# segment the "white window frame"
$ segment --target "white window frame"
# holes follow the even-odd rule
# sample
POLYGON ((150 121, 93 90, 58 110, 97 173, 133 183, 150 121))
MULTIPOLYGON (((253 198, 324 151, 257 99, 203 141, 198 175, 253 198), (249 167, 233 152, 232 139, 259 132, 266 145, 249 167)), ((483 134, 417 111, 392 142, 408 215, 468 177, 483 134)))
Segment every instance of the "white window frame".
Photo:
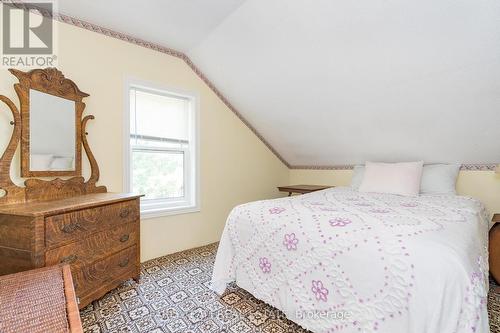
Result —
MULTIPOLYGON (((132 147, 130 143, 130 89, 134 88, 140 90, 171 97, 177 97, 188 99, 190 107, 189 128, 189 148, 183 149, 184 155, 184 199, 173 198, 169 199, 141 199, 141 218, 153 218, 163 216, 196 212, 200 211, 199 145, 200 132, 199 127, 199 98, 198 94, 160 85, 154 83, 132 78, 126 78, 124 88, 124 127, 123 134, 124 156, 123 160, 124 166, 123 186, 125 191, 132 192, 132 170, 131 165, 132 147)), ((164 151, 172 151, 167 148, 164 151)), ((158 151, 158 147, 153 150, 158 151)))

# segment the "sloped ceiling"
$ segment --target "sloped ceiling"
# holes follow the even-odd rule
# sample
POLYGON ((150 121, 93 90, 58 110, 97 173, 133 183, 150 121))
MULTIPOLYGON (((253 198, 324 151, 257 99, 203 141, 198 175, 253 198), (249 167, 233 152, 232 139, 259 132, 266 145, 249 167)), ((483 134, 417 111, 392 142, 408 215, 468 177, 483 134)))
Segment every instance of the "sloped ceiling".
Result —
POLYGON ((292 165, 332 165, 361 163, 368 159, 389 161, 422 159, 428 162, 494 163, 500 161, 500 3, 496 0, 402 0, 283 0, 209 1, 194 0, 172 1, 91 1, 64 0, 59 3, 60 12, 185 52, 238 110, 245 119, 292 165))
POLYGON ((100 1, 91 0, 61 0, 57 2, 58 7, 56 10, 61 13, 120 32, 184 52, 199 44, 211 31, 244 2, 244 0, 218 0, 214 1, 200 0, 111 0, 100 1))

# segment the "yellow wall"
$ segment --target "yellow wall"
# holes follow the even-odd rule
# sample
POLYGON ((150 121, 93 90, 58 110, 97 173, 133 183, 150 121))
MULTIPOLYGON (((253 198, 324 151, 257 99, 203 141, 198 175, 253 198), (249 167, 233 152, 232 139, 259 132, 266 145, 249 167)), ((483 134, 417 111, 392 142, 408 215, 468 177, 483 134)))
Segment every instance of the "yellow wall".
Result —
MULTIPOLYGON (((491 171, 461 171, 457 181, 457 194, 471 196, 477 198, 483 202, 490 213, 495 213, 500 212, 500 176, 491 171)), ((352 174, 351 170, 299 170, 290 170, 290 184, 297 184, 333 185, 341 186, 349 186, 352 174)))
MULTIPOLYGON (((58 67, 67 77, 75 81, 81 90, 91 94, 85 101, 87 105, 86 114, 94 114, 97 118, 88 124, 89 140, 100 166, 101 176, 100 184, 108 186, 108 191, 121 191, 123 183, 122 138, 124 102, 124 81, 129 76, 172 88, 194 92, 200 96, 200 144, 201 212, 143 220, 141 224, 141 258, 145 260, 169 253, 218 241, 229 211, 237 204, 260 199, 280 196, 275 186, 288 183, 288 170, 269 150, 217 97, 182 60, 154 51, 66 24, 57 23, 59 36, 58 67)), ((6 146, 11 134, 8 109, 2 105, 0 119, 0 150, 6 146)), ((12 98, 18 104, 12 85, 17 81, 6 69, 0 69, 0 92, 12 98)), ((19 175, 18 162, 11 172, 19 175)))

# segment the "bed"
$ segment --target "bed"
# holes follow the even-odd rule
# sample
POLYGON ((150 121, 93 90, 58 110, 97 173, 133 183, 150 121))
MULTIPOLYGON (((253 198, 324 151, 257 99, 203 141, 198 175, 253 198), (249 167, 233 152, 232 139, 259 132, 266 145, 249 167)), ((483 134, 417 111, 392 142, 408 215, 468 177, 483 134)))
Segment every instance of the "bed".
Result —
POLYGON ((234 282, 257 298, 280 310, 291 320, 313 332, 333 332, 436 333, 489 332, 487 309, 488 272, 487 247, 489 225, 487 212, 480 202, 472 198, 453 195, 425 195, 410 197, 386 194, 363 193, 347 188, 338 187, 299 196, 254 202, 238 206, 230 213, 220 242, 213 273, 212 289, 222 295, 228 283, 234 282))

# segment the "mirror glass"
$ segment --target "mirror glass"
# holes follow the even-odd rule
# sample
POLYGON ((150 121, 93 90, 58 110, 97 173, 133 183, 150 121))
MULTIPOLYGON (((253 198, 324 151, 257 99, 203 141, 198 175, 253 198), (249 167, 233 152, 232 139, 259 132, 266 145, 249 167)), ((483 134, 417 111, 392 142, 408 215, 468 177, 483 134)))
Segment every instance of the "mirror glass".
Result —
POLYGON ((76 115, 75 102, 32 89, 30 89, 29 139, 30 163, 30 171, 71 171, 75 170, 76 140, 76 115))

